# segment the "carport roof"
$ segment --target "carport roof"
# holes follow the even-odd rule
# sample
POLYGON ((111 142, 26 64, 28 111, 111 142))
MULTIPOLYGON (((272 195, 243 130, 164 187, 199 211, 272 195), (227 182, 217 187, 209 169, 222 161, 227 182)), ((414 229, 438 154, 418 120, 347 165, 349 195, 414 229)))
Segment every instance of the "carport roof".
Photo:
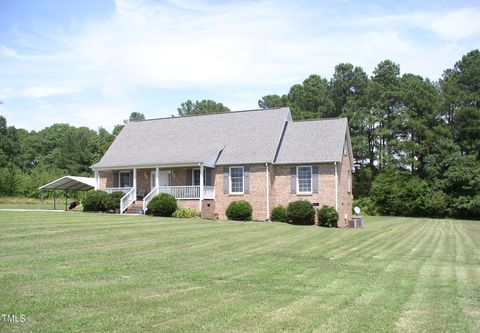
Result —
POLYGON ((96 183, 95 178, 84 177, 70 176, 65 176, 54 181, 39 187, 40 190, 50 189, 67 190, 79 190, 84 191, 89 190, 94 188, 96 183))

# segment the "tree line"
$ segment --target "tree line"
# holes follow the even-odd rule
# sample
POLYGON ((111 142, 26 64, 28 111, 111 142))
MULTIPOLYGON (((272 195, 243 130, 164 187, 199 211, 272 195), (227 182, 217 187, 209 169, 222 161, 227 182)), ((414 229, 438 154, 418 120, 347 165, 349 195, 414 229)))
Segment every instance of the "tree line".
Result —
POLYGON ((355 163, 354 184, 354 196, 359 199, 358 203, 372 213, 414 216, 451 216, 465 218, 480 218, 480 50, 473 50, 464 56, 436 82, 413 74, 401 74, 399 65, 389 60, 380 62, 369 77, 361 67, 346 63, 336 65, 332 79, 328 80, 318 75, 311 75, 300 84, 293 85, 287 94, 263 96, 258 103, 261 108, 289 106, 295 120, 335 117, 348 117, 355 163))
MULTIPOLYGON (((345 62, 335 66, 333 76, 327 79, 315 74, 292 86, 287 93, 263 96, 258 102, 259 108, 290 107, 294 120, 347 117, 349 121, 355 168, 353 183, 354 195, 359 205, 370 213, 416 216, 450 216, 466 218, 480 218, 480 51, 474 50, 465 55, 436 82, 414 74, 401 74, 399 65, 390 60, 381 61, 370 76, 360 67, 345 62)), ((96 130, 64 124, 56 124, 37 132, 8 126, 5 118, 0 115, 0 195, 23 196, 37 196, 40 185, 64 175, 91 175, 90 165, 99 160, 124 125, 117 125, 111 133, 103 128, 96 130)), ((177 110, 178 116, 231 111, 228 107, 212 100, 193 101, 187 100, 177 110)), ((145 120, 144 114, 134 112, 130 116, 130 120, 145 120)))

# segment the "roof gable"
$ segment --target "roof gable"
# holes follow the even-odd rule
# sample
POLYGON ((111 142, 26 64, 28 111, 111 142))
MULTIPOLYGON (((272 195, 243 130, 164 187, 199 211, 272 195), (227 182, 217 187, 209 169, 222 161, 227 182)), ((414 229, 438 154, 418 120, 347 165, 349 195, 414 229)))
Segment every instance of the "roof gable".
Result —
POLYGON ((96 168, 115 168, 138 166, 193 164, 200 163, 211 160, 213 155, 221 151, 216 161, 216 165, 237 164, 264 163, 273 161, 278 142, 281 135, 285 121, 291 120, 290 110, 286 108, 279 108, 234 112, 230 112, 197 116, 175 117, 133 122, 128 123, 114 141, 100 161, 91 167, 96 168))
POLYGON ((348 126, 346 118, 336 118, 293 122, 289 122, 287 126, 276 158, 275 163, 282 164, 316 163, 321 162, 336 162, 341 161, 342 157, 344 144, 347 132, 348 126))

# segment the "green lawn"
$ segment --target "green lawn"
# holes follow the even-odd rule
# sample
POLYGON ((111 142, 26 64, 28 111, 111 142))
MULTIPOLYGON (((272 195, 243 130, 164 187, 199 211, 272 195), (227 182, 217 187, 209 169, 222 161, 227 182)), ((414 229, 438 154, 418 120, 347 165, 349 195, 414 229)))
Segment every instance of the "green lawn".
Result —
MULTIPOLYGON (((54 210, 54 200, 50 198, 44 200, 43 205, 39 198, 34 198, 11 197, 0 197, 0 209, 30 209, 35 210, 41 209, 54 210)), ((57 198, 55 205, 56 210, 65 210, 65 198, 57 198)), ((69 198, 67 200, 67 205, 75 199, 69 198)))
POLYGON ((302 227, 276 223, 257 223, 164 219, 142 216, 119 216, 107 214, 6 212, 0 213, 0 314, 26 315, 26 323, 7 323, 0 317, 0 332, 270 332, 289 331, 314 332, 480 332, 480 221, 437 220, 406 218, 368 218, 366 228, 361 230, 302 227))

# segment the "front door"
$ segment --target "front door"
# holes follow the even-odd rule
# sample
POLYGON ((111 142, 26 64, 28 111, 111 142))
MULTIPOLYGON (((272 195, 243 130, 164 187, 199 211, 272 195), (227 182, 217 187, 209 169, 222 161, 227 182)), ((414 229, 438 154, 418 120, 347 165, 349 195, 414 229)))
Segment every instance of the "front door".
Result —
MULTIPOLYGON (((164 171, 159 171, 159 186, 169 186, 170 184, 170 171, 168 170, 162 170, 164 171)), ((155 186, 155 178, 156 172, 152 170, 150 180, 151 189, 153 189, 155 186)))

